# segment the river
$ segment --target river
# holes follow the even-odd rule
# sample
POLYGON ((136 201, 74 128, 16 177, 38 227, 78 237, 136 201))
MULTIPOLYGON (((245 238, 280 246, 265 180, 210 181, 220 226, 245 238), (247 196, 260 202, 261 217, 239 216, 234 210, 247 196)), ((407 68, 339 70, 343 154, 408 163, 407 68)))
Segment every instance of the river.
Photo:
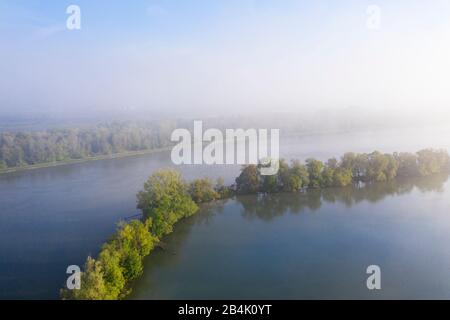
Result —
MULTIPOLYGON (((173 234, 166 239, 168 251, 155 251, 147 260, 144 276, 137 282, 132 298, 286 298, 373 297, 359 287, 366 277, 364 265, 379 264, 382 268, 385 297, 447 297, 450 289, 444 277, 450 270, 446 247, 450 239, 448 182, 442 181, 425 192, 415 185, 404 193, 388 194, 374 201, 371 195, 353 204, 323 199, 326 195, 279 195, 272 199, 240 198, 204 209, 198 216, 180 223, 173 234), (316 205, 303 204, 305 197, 316 197, 316 205), (407 285, 408 281, 417 283, 416 290, 407 285)), ((173 167, 169 151, 141 156, 98 161, 0 175, 0 299, 58 299, 58 289, 65 284, 67 265, 82 265, 88 254, 95 255, 104 241, 113 233, 118 220, 137 214, 135 195, 152 172, 163 167, 173 167)), ((427 147, 450 149, 448 128, 427 128, 419 130, 378 131, 293 137, 281 139, 281 155, 287 159, 315 157, 321 159, 342 155, 345 151, 368 152, 377 149, 383 151, 414 151, 427 147)), ((194 166, 178 166, 187 180, 199 177, 224 177, 227 183, 232 182, 239 171, 239 166, 194 166)))
POLYGON ((347 188, 310 191, 304 194, 280 194, 265 196, 246 196, 203 208, 199 215, 180 222, 173 234, 165 239, 164 250, 158 248, 145 262, 145 274, 135 285, 131 299, 374 299, 434 299, 450 298, 450 197, 450 187, 446 177, 432 177, 413 181, 374 184, 363 188, 347 188), (367 290, 366 279, 370 276, 365 272, 370 265, 379 265, 381 272, 381 290, 367 290))

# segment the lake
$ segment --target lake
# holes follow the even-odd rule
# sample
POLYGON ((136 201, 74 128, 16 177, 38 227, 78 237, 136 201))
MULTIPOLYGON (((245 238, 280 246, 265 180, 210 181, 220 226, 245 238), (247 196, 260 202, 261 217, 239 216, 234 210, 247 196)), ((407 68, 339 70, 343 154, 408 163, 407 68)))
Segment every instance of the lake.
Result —
MULTIPOLYGON (((132 298, 255 298, 378 297, 448 297, 449 290, 445 276, 450 270, 450 263, 445 252, 450 239, 448 182, 418 181, 414 186, 368 186, 362 190, 347 190, 350 203, 342 200, 344 190, 328 190, 320 194, 277 195, 270 199, 244 197, 202 209, 199 215, 180 223, 173 234, 166 239, 167 251, 155 251, 147 260, 144 276, 137 282, 132 298), (367 293, 365 267, 370 264, 378 264, 382 269, 383 293, 367 293), (397 187, 404 191, 377 196, 374 189, 382 193, 397 187)), ((65 283, 67 265, 83 265, 88 254, 95 255, 104 241, 112 234, 118 221, 137 214, 135 195, 152 172, 163 167, 173 167, 169 151, 141 156, 89 162, 0 175, 0 299, 57 299, 59 290, 65 283)), ((450 148, 448 128, 425 128, 420 130, 376 131, 285 138, 281 140, 281 155, 287 159, 315 157, 321 159, 342 155, 345 151, 368 152, 377 149, 385 152, 400 151, 416 151, 424 147, 450 148)), ((187 180, 199 177, 223 178, 230 184, 239 172, 239 166, 178 166, 187 180)))

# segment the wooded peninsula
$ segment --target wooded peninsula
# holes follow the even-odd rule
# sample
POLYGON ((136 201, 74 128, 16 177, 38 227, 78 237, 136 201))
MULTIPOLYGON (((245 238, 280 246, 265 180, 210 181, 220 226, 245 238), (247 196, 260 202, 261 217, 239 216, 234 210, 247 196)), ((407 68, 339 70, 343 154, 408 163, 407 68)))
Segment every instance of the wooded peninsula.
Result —
POLYGON ((102 247, 96 259, 88 257, 81 275, 81 289, 77 290, 61 289, 61 297, 65 299, 86 300, 112 300, 125 298, 131 291, 132 284, 143 272, 143 259, 151 253, 164 237, 173 231, 173 227, 179 220, 193 215, 198 212, 200 204, 245 194, 266 194, 282 192, 292 193, 315 189, 349 186, 354 183, 372 183, 392 180, 398 178, 409 178, 430 176, 450 172, 450 156, 446 151, 428 149, 413 153, 402 153, 386 154, 378 152, 367 154, 346 153, 339 159, 332 158, 325 162, 311 158, 306 160, 304 164, 294 159, 289 165, 285 160, 280 160, 280 169, 276 175, 262 176, 257 165, 244 166, 232 186, 226 186, 221 178, 215 183, 207 179, 198 179, 188 183, 183 180, 180 173, 172 169, 163 169, 156 172, 145 182, 143 190, 137 194, 138 207, 142 212, 142 219, 119 223, 117 231, 102 247))

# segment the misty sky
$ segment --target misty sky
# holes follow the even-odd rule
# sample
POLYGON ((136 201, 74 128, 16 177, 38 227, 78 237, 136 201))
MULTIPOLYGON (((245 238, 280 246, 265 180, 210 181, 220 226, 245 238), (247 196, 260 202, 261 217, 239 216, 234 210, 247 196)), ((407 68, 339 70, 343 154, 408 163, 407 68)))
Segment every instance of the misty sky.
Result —
POLYGON ((370 109, 421 110, 447 109, 450 105, 450 0, 349 1, 187 0, 182 1, 122 0, 79 0, 65 1, 43 0, 0 0, 0 113, 40 113, 73 115, 107 112, 161 113, 176 116, 217 115, 253 110, 299 111, 312 109, 357 107, 370 109), (81 7, 81 30, 68 30, 66 9, 72 3, 81 7), (367 28, 368 5, 378 5, 381 10, 380 29, 367 28))

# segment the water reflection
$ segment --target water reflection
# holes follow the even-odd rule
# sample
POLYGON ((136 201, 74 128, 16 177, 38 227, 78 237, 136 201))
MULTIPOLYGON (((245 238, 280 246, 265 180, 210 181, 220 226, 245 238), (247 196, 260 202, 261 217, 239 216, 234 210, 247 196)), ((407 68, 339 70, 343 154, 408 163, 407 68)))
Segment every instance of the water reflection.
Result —
MULTIPOLYGON (((401 180, 342 188, 315 190, 297 194, 248 195, 202 206, 200 213, 182 221, 176 225, 172 234, 163 239, 164 245, 146 258, 144 275, 135 283, 130 299, 206 299, 343 298, 372 298, 365 287, 365 267, 375 260, 382 265, 386 282, 392 284, 390 289, 378 297, 444 297, 446 293, 435 288, 443 271, 438 266, 446 266, 447 239, 446 202, 433 200, 440 204, 433 208, 434 215, 420 217, 421 210, 419 206, 424 200, 423 193, 442 193, 449 176, 436 176, 419 179, 401 180), (418 279, 417 287, 405 285, 405 279, 418 279), (404 265, 414 265, 416 269, 405 274, 404 265), (430 268, 425 261, 434 260, 440 261, 430 268), (362 202, 378 203, 367 208, 362 202), (371 213, 384 212, 386 214, 376 216, 371 213), (334 214, 340 212, 350 213, 348 215, 334 214), (360 214, 363 210, 370 214, 360 214), (411 220, 409 213, 414 213, 411 220)), ((447 189, 439 199, 447 199, 447 189)), ((423 208, 430 208, 426 202, 423 208)))
POLYGON ((201 225, 208 226, 212 223, 215 215, 222 214, 226 201, 219 201, 202 205, 201 209, 201 213, 190 217, 183 220, 174 226, 174 232, 162 239, 161 245, 156 248, 155 249, 150 256, 145 259, 145 270, 149 273, 162 267, 174 265, 179 259, 184 245, 191 232, 192 227, 201 225))
POLYGON ((435 175, 437 176, 411 179, 399 179, 392 181, 381 183, 360 184, 342 188, 330 188, 319 190, 310 190, 304 193, 292 194, 267 194, 255 196, 241 196, 236 199, 242 206, 241 214, 248 219, 258 218, 264 220, 269 221, 288 212, 295 213, 300 213, 307 209, 314 211, 318 210, 324 202, 329 203, 341 203, 348 207, 352 206, 363 201, 368 201, 374 203, 382 200, 389 196, 403 195, 411 192, 415 189, 422 193, 432 192, 436 192, 440 193, 444 191, 444 184, 448 179, 448 175, 435 175))

